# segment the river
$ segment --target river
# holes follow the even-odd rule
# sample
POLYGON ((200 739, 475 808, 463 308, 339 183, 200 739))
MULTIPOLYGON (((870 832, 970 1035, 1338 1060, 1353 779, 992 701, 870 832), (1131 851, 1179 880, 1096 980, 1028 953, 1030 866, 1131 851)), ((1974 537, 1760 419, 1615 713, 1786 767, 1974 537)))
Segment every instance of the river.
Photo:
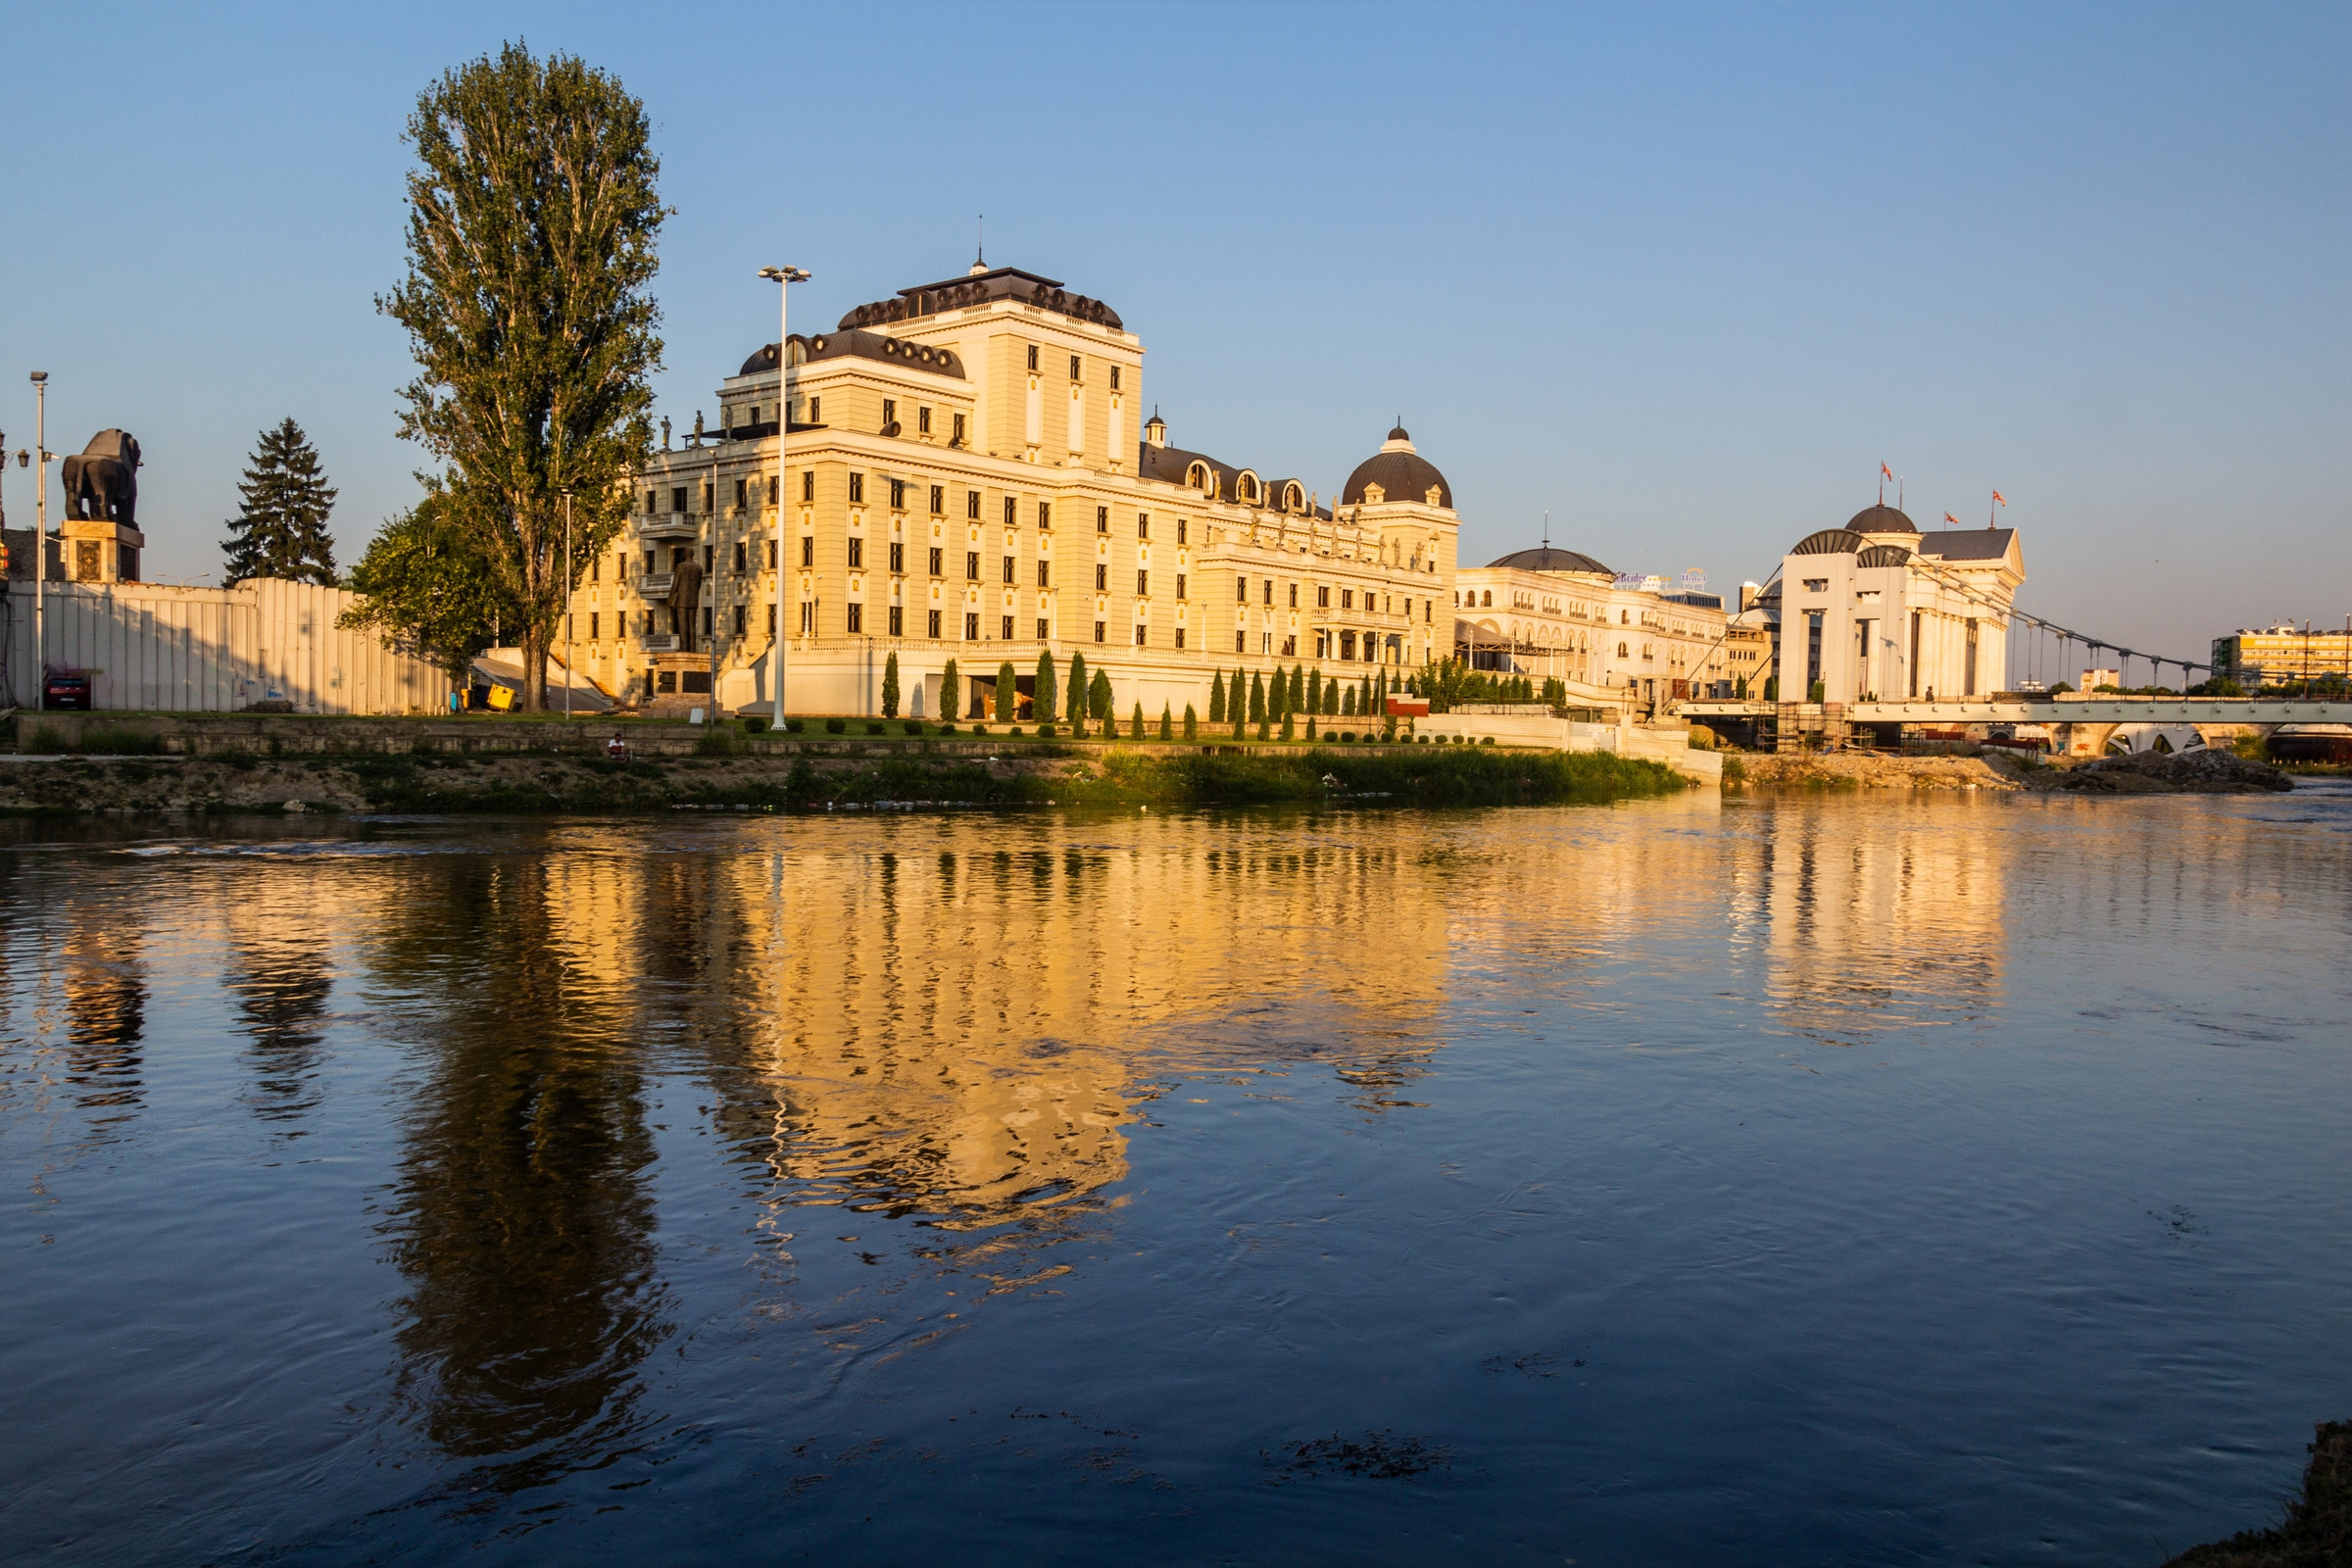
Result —
POLYGON ((2278 1515, 2316 1420, 2352 1416, 2352 794, 2325 783, 2283 797, 2102 800, 1827 795, 1429 813, 681 815, 632 820, 388 818, 7 824, 0 856, 1 1555, 54 1563, 632 1562, 2139 1564, 2278 1515))

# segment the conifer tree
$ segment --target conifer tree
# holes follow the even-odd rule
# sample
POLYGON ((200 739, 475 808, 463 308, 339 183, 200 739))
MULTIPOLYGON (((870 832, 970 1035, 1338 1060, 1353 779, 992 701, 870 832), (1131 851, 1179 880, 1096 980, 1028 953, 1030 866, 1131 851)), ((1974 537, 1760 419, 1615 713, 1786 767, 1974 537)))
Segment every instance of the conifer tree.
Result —
POLYGON ((1323 679, 1319 668, 1308 673, 1306 693, 1306 710, 1310 715, 1322 712, 1323 679))
POLYGON ((1253 671, 1251 675, 1248 703, 1248 718, 1250 722, 1262 724, 1266 721, 1268 713, 1265 687, 1260 674, 1253 671))
POLYGON ((1130 733, 1131 739, 1142 741, 1145 737, 1144 731, 1145 727, 1144 714, 1140 701, 1134 702, 1130 733))
POLYGON ((1163 742, 1173 739, 1172 710, 1169 702, 1163 701, 1163 711, 1159 721, 1157 738, 1163 742))
POLYGON ((1341 683, 1335 678, 1325 684, 1320 710, 1326 715, 1336 716, 1340 713, 1342 702, 1341 683))
POLYGON ((1040 724, 1050 724, 1056 716, 1058 706, 1054 663, 1050 652, 1041 652, 1035 675, 1033 712, 1040 724))
POLYGON ((1305 684, 1302 664, 1295 664, 1290 676, 1285 707, 1286 715, 1300 710, 1305 704, 1305 684))
POLYGON ((1016 678, 1010 661, 1004 661, 1000 666, 993 695, 995 715, 999 722, 1010 722, 1017 719, 1018 713, 1016 678))
POLYGON ((952 657, 946 663, 942 677, 940 705, 940 717, 945 721, 954 722, 960 714, 958 663, 952 657))
POLYGON ((1349 685, 1345 689, 1342 699, 1342 715, 1347 716, 1354 716, 1356 712, 1356 693, 1353 686, 1349 685))
POLYGON ((1075 736, 1085 737, 1089 688, 1086 663, 1082 653, 1075 653, 1071 661, 1066 714, 1075 736))
POLYGON ((1295 715, 1291 712, 1286 710, 1282 716, 1281 727, 1282 740, 1290 741, 1296 738, 1295 715))
POLYGON ((1226 701, 1222 671, 1212 672, 1212 687, 1209 701, 1208 721, 1212 723, 1220 723, 1224 721, 1226 701))
POLYGON ((899 713, 901 695, 900 671, 897 653, 893 651, 886 658, 881 693, 882 711, 885 718, 896 718, 899 713))
POLYGON ((1090 716, 1104 723, 1107 728, 1112 718, 1113 697, 1110 681, 1105 671, 1098 669, 1093 675, 1089 696, 1090 716))
POLYGON ((335 586, 337 579, 326 523, 338 492, 330 487, 317 452, 295 420, 288 416, 276 427, 265 430, 240 482, 241 514, 227 523, 229 534, 221 546, 227 559, 223 581, 228 587, 251 578, 266 577, 335 586))
POLYGON ((1189 702, 1183 717, 1183 739, 1189 742, 1198 740, 1198 719, 1193 706, 1189 702))

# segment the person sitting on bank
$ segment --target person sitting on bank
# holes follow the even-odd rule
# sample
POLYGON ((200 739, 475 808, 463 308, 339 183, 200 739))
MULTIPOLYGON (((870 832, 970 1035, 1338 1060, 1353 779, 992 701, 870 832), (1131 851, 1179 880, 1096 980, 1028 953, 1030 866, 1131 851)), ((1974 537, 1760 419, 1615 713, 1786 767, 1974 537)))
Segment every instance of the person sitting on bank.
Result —
POLYGON ((619 735, 615 734, 608 742, 605 749, 607 760, 613 762, 625 762, 628 759, 627 747, 619 735))

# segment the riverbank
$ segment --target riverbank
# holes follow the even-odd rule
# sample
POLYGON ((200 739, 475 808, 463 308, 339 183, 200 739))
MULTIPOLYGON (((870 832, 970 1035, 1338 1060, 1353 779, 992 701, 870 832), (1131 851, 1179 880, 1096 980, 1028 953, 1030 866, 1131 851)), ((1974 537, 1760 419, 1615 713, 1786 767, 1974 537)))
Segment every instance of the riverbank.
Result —
POLYGON ((239 755, 97 757, 13 761, 0 766, 0 814, 258 810, 584 812, 704 808, 816 809, 876 806, 1200 805, 1343 802, 1416 806, 1554 805, 1680 794, 1689 782, 1661 764, 1601 754, 1558 754, 1457 748, 1286 749, 1234 755, 1176 747, 1131 750, 1102 746, 1036 744, 975 755, 868 750, 847 742, 778 754, 644 758, 621 763, 574 754, 378 754, 280 757, 239 755))
POLYGON ((2224 752, 2202 750, 2180 754, 2144 753, 2079 762, 2001 753, 1894 757, 1858 753, 1742 755, 1727 762, 1726 784, 1761 788, 1894 788, 1914 790, 2064 793, 2112 795, 2270 793, 2293 789, 2293 779, 2277 768, 2224 752))
POLYGON ((2289 1505, 2284 1522, 2273 1529, 2243 1532, 2226 1541, 2200 1545, 2169 1561, 2164 1568, 2313 1568, 2352 1561, 2352 1421, 2320 1424, 2308 1450, 2312 1456, 2305 1473, 2302 1495, 2289 1505))

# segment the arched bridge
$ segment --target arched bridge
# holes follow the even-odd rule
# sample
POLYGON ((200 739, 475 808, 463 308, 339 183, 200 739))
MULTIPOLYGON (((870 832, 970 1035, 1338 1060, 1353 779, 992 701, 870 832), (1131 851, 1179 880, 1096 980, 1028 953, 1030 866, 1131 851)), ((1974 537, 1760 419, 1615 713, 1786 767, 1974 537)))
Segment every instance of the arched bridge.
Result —
POLYGON ((2352 701, 2091 696, 2047 698, 1998 694, 1990 698, 1817 705, 1781 704, 1747 701, 1684 701, 1676 707, 1689 719, 1778 720, 1782 728, 1815 730, 1841 723, 1845 728, 1906 725, 1938 728, 2001 725, 2036 725, 2048 728, 2053 752, 2076 756, 2102 756, 2115 729, 2124 724, 2193 726, 2209 745, 2223 745, 2241 733, 2267 735, 2284 724, 2352 723, 2352 701))

